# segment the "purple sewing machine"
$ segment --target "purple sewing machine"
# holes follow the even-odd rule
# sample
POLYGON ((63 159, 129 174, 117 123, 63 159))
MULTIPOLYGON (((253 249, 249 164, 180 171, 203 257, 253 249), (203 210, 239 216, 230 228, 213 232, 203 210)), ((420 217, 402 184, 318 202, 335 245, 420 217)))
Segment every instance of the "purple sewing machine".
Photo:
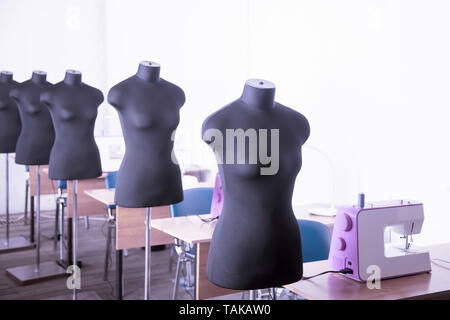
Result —
POLYGON ((219 173, 217 173, 216 177, 215 184, 212 201, 210 213, 211 218, 214 218, 219 217, 222 211, 223 203, 223 193, 222 186, 219 173))
POLYGON ((370 203, 364 206, 364 197, 362 193, 359 205, 342 207, 337 212, 332 238, 328 262, 331 268, 336 271, 346 268, 353 270, 353 274, 344 274, 348 277, 358 281, 367 281, 376 269, 380 271, 380 279, 391 278, 427 272, 431 271, 429 252, 412 247, 412 235, 420 233, 424 219, 423 203, 404 200, 370 203))

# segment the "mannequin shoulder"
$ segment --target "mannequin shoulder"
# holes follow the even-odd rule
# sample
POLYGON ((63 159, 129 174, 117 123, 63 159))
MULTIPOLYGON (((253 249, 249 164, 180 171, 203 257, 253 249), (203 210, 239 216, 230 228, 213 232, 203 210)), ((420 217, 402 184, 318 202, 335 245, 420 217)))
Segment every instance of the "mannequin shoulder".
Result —
POLYGON ((309 122, 305 116, 299 112, 293 109, 280 104, 278 104, 279 109, 282 115, 283 121, 288 124, 292 124, 290 126, 292 130, 296 130, 302 136, 305 142, 307 140, 310 134, 310 126, 309 122))
POLYGON ((131 77, 120 82, 115 85, 108 91, 107 98, 108 103, 115 107, 115 108, 119 108, 122 104, 122 97, 126 97, 133 89, 137 87, 136 82, 135 84, 136 80, 131 77))
POLYGON ((55 89, 57 85, 57 84, 54 85, 49 83, 43 91, 41 92, 40 97, 40 101, 48 106, 51 106, 52 98, 54 94, 55 89))
POLYGON ((229 104, 221 108, 208 116, 204 121, 202 125, 202 137, 206 131, 209 130, 216 129, 221 130, 225 128, 228 121, 233 118, 232 117, 233 111, 231 105, 233 104, 229 104))
POLYGON ((10 97, 17 101, 19 98, 20 94, 22 90, 22 89, 27 81, 23 82, 25 83, 16 83, 18 82, 13 83, 11 87, 10 86, 9 95, 10 97))
POLYGON ((184 105, 186 98, 185 94, 182 88, 177 85, 170 82, 161 78, 160 83, 161 81, 162 86, 168 90, 171 96, 175 98, 180 107, 184 105))
POLYGON ((98 89, 89 85, 85 84, 83 88, 88 91, 90 96, 95 100, 97 104, 101 104, 104 100, 104 96, 101 90, 98 89))

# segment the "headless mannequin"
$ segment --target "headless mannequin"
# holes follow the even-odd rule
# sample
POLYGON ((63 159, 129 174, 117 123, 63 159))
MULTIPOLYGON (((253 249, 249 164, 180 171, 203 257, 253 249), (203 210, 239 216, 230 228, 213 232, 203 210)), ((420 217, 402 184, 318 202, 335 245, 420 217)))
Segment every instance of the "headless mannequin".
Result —
POLYGON ((23 124, 16 148, 16 155, 15 162, 19 164, 32 165, 44 165, 49 163, 50 152, 54 141, 54 129, 51 117, 49 111, 40 101, 40 94, 51 87, 51 83, 46 81, 46 73, 41 71, 34 71, 31 79, 19 84, 11 91, 10 95, 16 102, 19 108, 21 120, 23 124))
MULTIPOLYGON (((218 165, 223 188, 224 201, 222 213, 215 228, 208 257, 207 274, 210 280, 218 286, 234 289, 248 290, 274 287, 298 281, 302 276, 302 263, 300 232, 292 209, 291 202, 295 179, 301 167, 301 147, 309 136, 310 130, 308 122, 303 115, 274 101, 275 87, 272 83, 264 80, 251 79, 246 82, 242 96, 238 99, 209 116, 203 124, 202 132, 205 142, 212 143, 205 133, 208 129, 218 129, 223 135, 225 141, 226 129, 257 129, 267 129, 269 155, 274 148, 270 141, 270 129, 279 129, 279 167, 276 173, 271 175, 261 175, 261 168, 265 166, 259 160, 254 164, 249 164, 247 150, 245 157, 245 164, 229 164, 224 160, 218 165)), ((223 159, 231 151, 224 147, 223 159)))
POLYGON ((118 206, 140 208, 167 205, 183 201, 183 194, 180 169, 178 165, 172 161, 173 141, 171 137, 179 122, 179 111, 185 101, 185 96, 182 89, 160 77, 160 65, 153 62, 141 62, 138 69, 137 74, 117 84, 109 91, 108 102, 118 110, 126 146, 126 152, 119 171, 116 184, 115 201, 118 206))
POLYGON ((99 151, 94 138, 94 126, 98 107, 104 100, 103 95, 101 91, 82 82, 81 80, 82 76, 80 72, 72 70, 67 70, 64 80, 54 85, 45 92, 41 94, 40 101, 46 105, 50 112, 55 130, 55 140, 51 151, 49 165, 49 178, 56 180, 77 180, 94 178, 100 176, 102 173, 99 151))
POLYGON ((0 153, 14 153, 16 149, 16 145, 21 129, 21 121, 17 105, 13 99, 11 99, 10 94, 11 89, 17 85, 17 82, 13 80, 13 74, 8 71, 2 71, 0 74, 0 153))

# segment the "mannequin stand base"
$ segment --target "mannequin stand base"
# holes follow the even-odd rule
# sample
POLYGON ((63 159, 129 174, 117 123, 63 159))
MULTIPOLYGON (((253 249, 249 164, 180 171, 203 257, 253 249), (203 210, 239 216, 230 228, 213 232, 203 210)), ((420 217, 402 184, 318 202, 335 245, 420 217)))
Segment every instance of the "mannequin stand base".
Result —
MULTIPOLYGON (((56 260, 56 264, 66 270, 71 264, 72 263, 69 263, 64 260, 56 260)), ((82 266, 82 261, 80 260, 77 261, 77 265, 81 270, 82 266)))
POLYGON ((31 249, 35 248, 35 244, 27 240, 23 237, 14 237, 9 239, 9 241, 8 245, 6 245, 5 240, 0 239, 0 254, 18 251, 31 249))
POLYGON ((6 272, 7 276, 13 280, 20 285, 26 285, 40 282, 61 277, 69 276, 70 274, 65 272, 67 271, 62 268, 54 262, 45 262, 40 264, 40 269, 36 273, 36 264, 31 265, 23 266, 7 269, 6 272))

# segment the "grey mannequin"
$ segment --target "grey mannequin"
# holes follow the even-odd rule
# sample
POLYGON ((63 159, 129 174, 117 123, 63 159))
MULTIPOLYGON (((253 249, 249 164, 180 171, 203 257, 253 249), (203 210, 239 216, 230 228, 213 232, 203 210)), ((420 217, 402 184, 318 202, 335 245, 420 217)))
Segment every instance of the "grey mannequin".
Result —
POLYGON ((183 195, 180 168, 172 158, 173 144, 172 135, 179 124, 179 111, 185 101, 185 96, 182 89, 160 77, 160 64, 153 62, 145 61, 140 63, 136 74, 114 86, 108 93, 108 102, 118 111, 126 146, 126 152, 119 171, 116 184, 115 201, 117 205, 125 207, 151 207, 171 204, 183 201, 183 195))
MULTIPOLYGON (((203 122, 202 133, 204 141, 215 146, 216 155, 223 164, 219 163, 219 172, 223 187, 224 203, 222 213, 215 228, 210 248, 207 266, 207 275, 214 284, 226 288, 248 290, 274 287, 298 281, 302 276, 302 261, 300 231, 292 209, 291 201, 295 180, 302 164, 301 147, 310 135, 309 123, 303 115, 274 101, 275 93, 275 85, 267 80, 250 79, 246 83, 241 97, 212 114, 203 122), (209 135, 213 129, 219 130, 225 138, 227 129, 255 129, 257 133, 261 129, 267 129, 267 134, 270 138, 272 130, 279 129, 279 162, 275 172, 262 175, 262 169, 269 165, 259 159, 254 163, 249 162, 250 146, 245 146, 245 161, 240 163, 234 157, 231 163, 225 160, 230 152, 238 157, 236 142, 232 148, 209 135), (223 158, 217 151, 217 147, 223 147, 223 158)), ((273 141, 268 139, 267 149, 273 157, 276 149, 273 141)))
POLYGON ((103 95, 101 91, 82 82, 82 74, 78 71, 72 70, 68 70, 63 81, 57 83, 41 94, 40 101, 46 105, 50 112, 55 130, 55 140, 51 151, 49 165, 49 178, 56 180, 77 180, 94 178, 100 176, 102 173, 99 151, 94 138, 94 126, 97 115, 97 109, 104 99, 103 95))
POLYGON ((21 131, 21 122, 17 104, 10 96, 11 89, 19 83, 13 80, 13 73, 8 71, 1 71, 0 74, 0 153, 14 153, 16 149, 16 145, 21 131))
POLYGON ((42 92, 49 89, 52 85, 46 79, 47 74, 42 71, 33 71, 31 79, 21 83, 11 90, 10 95, 17 103, 22 123, 22 129, 16 145, 16 153, 15 162, 19 164, 32 165, 45 165, 49 163, 50 153, 55 137, 54 129, 51 117, 49 112, 45 105, 40 102, 40 96, 42 92))

